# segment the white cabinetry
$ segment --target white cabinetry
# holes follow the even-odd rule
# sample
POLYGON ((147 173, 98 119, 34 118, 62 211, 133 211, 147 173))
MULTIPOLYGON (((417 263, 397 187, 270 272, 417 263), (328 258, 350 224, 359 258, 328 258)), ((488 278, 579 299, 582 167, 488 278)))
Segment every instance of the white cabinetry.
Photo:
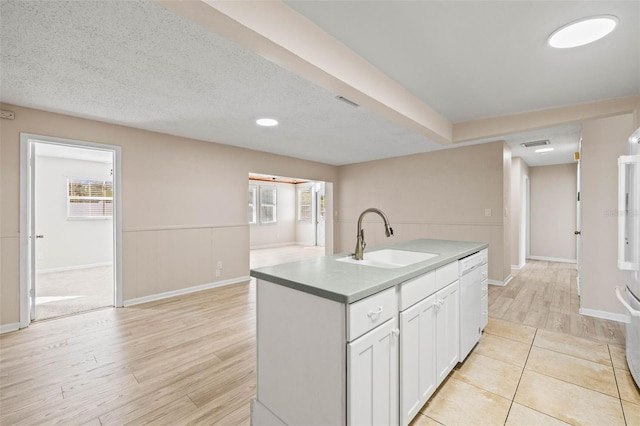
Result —
POLYGON ((406 310, 400 311, 400 423, 405 426, 411 421, 444 379, 458 362, 459 336, 458 266, 455 262, 402 284, 400 288, 400 308, 406 310), (408 308, 406 307, 417 299, 416 294, 425 298, 408 308), (416 289, 417 282, 421 289, 428 289, 420 292, 416 289))
POLYGON ((347 345, 347 416, 349 425, 396 425, 398 421, 398 338, 397 319, 393 318, 347 345))
POLYGON ((437 384, 440 385, 457 363, 459 359, 459 283, 457 281, 436 293, 436 340, 435 344, 436 348, 437 384))
POLYGON ((400 313, 401 344, 400 349, 400 375, 401 379, 400 402, 400 423, 405 426, 412 420, 437 387, 436 368, 436 352, 434 343, 436 339, 436 295, 432 295, 404 311, 400 313))
POLYGON ((256 426, 277 424, 290 425, 407 425, 459 361, 460 335, 460 317, 458 265, 457 260, 351 304, 342 303, 262 279, 257 280, 257 397, 252 406, 252 424, 256 426))
POLYGON ((391 288, 347 306, 347 377, 347 417, 349 425, 396 425, 398 421, 398 362, 399 352, 398 348, 399 334, 397 318, 397 297, 395 288, 391 288))

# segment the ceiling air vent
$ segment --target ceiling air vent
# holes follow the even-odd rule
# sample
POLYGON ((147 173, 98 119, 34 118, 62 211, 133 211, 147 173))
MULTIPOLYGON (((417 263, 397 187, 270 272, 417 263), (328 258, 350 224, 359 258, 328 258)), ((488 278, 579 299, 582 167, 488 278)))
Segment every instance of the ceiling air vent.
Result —
POLYGON ((359 105, 352 101, 342 96, 339 95, 335 98, 350 105, 354 107, 359 107, 359 105))
POLYGON ((521 145, 522 147, 527 148, 542 146, 551 144, 549 140, 536 140, 538 141, 534 141, 523 143, 521 145))

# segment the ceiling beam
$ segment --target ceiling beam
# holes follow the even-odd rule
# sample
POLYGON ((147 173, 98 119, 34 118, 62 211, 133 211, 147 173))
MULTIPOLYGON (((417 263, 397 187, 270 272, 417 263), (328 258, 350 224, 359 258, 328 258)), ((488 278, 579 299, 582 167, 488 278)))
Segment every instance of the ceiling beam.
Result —
POLYGON ((617 115, 629 113, 635 113, 636 120, 640 121, 640 96, 628 97, 542 110, 518 114, 502 116, 479 120, 457 123, 453 125, 453 142, 458 143, 471 141, 550 127, 617 115))
POLYGON ((193 0, 184 1, 166 0, 155 0, 162 6, 200 25, 317 84, 366 108, 439 144, 448 145, 452 140, 452 123, 431 108, 410 92, 307 19, 280 1, 235 1, 193 0))

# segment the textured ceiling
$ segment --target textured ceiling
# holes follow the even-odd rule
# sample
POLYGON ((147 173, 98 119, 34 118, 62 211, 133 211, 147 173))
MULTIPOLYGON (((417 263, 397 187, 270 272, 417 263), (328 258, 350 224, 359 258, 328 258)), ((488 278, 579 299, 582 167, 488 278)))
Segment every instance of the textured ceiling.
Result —
MULTIPOLYGON (((9 103, 326 163, 338 165, 444 149, 436 144, 364 108, 355 108, 334 99, 337 95, 148 0, 128 1, 26 1, 0 0, 0 100, 9 103), (255 126, 256 117, 275 117, 282 123, 273 129, 255 126)), ((304 1, 289 4, 453 122, 611 98, 640 94, 640 1, 492 2, 304 1), (557 27, 576 18, 599 13, 611 13, 620 17, 620 26, 610 37, 586 47, 568 51, 549 50, 544 43, 546 36, 557 27)), ((568 147, 561 152, 575 152, 579 138, 579 127, 562 126, 502 137, 514 146, 516 156, 518 141, 546 138, 568 147)), ((565 163, 553 154, 530 159, 522 152, 526 162, 565 163)))
POLYGON ((5 102, 219 143, 238 146, 336 165, 423 152, 439 146, 360 107, 355 108, 335 99, 335 95, 201 27, 164 9, 151 1, 68 2, 64 1, 1 1, 1 100, 5 102), (281 124, 273 129, 255 126, 255 120, 262 116, 275 117, 281 124))

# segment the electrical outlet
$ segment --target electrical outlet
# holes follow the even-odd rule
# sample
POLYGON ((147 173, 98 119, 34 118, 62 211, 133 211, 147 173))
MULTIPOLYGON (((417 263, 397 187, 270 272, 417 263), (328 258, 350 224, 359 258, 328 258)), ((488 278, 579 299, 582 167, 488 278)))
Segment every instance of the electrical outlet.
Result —
POLYGON ((218 261, 217 264, 217 269, 219 270, 223 269, 223 265, 222 261, 218 261))
POLYGON ((487 208, 485 210, 485 215, 486 217, 490 217, 492 214, 492 213, 491 209, 487 208))
POLYGON ((222 276, 221 275, 221 270, 217 269, 215 272, 215 276, 218 277, 222 276))

